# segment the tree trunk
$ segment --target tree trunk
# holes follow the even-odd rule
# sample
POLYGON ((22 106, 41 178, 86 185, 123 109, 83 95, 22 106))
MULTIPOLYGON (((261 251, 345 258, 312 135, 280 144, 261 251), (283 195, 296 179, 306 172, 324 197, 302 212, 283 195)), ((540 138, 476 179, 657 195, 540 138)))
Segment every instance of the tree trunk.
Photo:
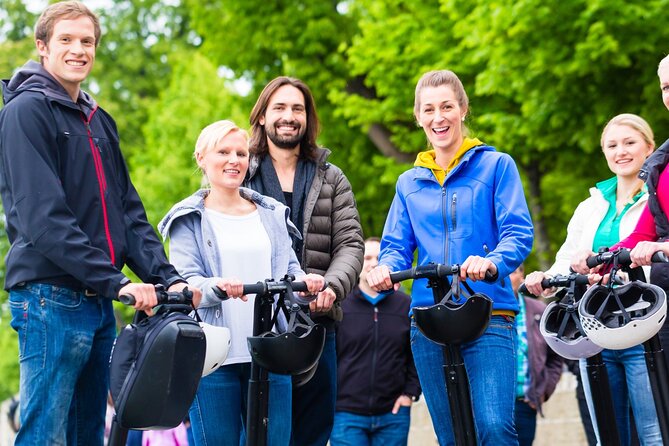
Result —
POLYGON ((541 271, 545 271, 552 265, 553 261, 550 249, 550 245, 543 216, 541 201, 541 183, 542 173, 539 168, 537 163, 532 163, 527 166, 523 166, 528 178, 528 186, 529 192, 528 203, 531 214, 533 216, 534 232, 534 251, 541 271))

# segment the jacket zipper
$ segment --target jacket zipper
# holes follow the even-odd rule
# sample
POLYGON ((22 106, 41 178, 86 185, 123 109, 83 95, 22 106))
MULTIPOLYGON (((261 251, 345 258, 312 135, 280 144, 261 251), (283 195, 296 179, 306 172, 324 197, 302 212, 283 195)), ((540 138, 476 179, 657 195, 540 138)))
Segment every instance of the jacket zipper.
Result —
POLYGON ((93 115, 97 110, 96 106, 87 118, 82 109, 82 119, 85 125, 91 151, 93 157, 96 174, 98 180, 103 216, 104 229, 110 253, 110 257, 112 265, 115 265, 115 255, 113 243, 110 231, 105 193, 107 189, 107 184, 102 161, 99 150, 93 139, 90 124, 93 115))
POLYGON ((457 194, 453 192, 451 203, 451 219, 453 230, 453 232, 455 232, 457 227, 456 220, 456 212, 457 198, 457 194))
POLYGON ((370 387, 369 404, 369 408, 371 411, 373 401, 374 389, 376 366, 378 343, 378 307, 374 305, 373 326, 373 346, 372 365, 370 377, 370 387))
POLYGON ((445 264, 449 264, 447 255, 448 237, 449 232, 448 227, 447 206, 447 195, 445 186, 442 186, 442 218, 444 226, 444 237, 445 237, 443 249, 443 258, 445 264))

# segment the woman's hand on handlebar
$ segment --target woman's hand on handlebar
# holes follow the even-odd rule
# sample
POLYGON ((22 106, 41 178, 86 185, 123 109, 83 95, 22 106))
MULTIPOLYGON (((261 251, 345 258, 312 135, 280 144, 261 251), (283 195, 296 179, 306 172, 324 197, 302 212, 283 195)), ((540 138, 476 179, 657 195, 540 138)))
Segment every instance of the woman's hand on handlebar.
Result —
POLYGON ((535 296, 549 295, 554 293, 555 289, 553 288, 544 289, 542 285, 542 281, 551 277, 540 271, 535 271, 527 275, 524 282, 528 292, 535 296))
POLYGON ((154 285, 142 283, 129 283, 121 288, 119 291, 118 296, 127 295, 133 296, 135 300, 134 308, 139 311, 143 311, 149 316, 153 315, 152 308, 157 305, 157 298, 154 285))
POLYGON ((669 255, 669 242, 661 242, 641 241, 631 250, 630 255, 632 262, 630 266, 632 268, 639 266, 651 265, 653 263, 651 259, 656 252, 661 251, 668 255, 669 255))
POLYGON ((367 281, 370 287, 375 291, 379 292, 389 290, 393 288, 393 283, 390 277, 390 271, 387 265, 379 265, 370 271, 367 275, 367 281))
POLYGON ((202 293, 200 289, 195 287, 191 287, 188 283, 180 282, 174 284, 168 288, 168 292, 182 292, 187 287, 192 293, 192 303, 194 308, 198 308, 202 297, 202 293))
POLYGON ((587 249, 583 249, 575 253, 572 258, 570 268, 575 272, 581 274, 588 274, 596 272, 600 269, 601 265, 596 267, 591 270, 588 266, 586 262, 587 258, 596 255, 593 251, 587 249))
POLYGON ((239 298, 245 302, 249 299, 243 293, 243 282, 236 278, 222 278, 215 284, 218 288, 226 293, 229 298, 239 298))
POLYGON ((469 279, 473 281, 484 280, 486 276, 486 272, 489 272, 491 276, 497 276, 497 267, 491 260, 478 256, 469 256, 460 267, 460 276, 461 280, 469 279))

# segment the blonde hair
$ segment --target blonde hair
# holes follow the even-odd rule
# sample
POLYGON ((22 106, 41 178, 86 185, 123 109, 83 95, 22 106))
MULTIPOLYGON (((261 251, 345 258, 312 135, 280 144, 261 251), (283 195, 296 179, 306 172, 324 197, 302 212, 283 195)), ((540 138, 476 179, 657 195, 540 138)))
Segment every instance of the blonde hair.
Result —
POLYGON ((424 73, 417 83, 415 90, 414 115, 419 115, 420 105, 420 94, 423 89, 429 87, 438 87, 444 85, 449 86, 453 91, 460 107, 469 111, 469 103, 468 98, 462 83, 456 74, 449 70, 435 70, 424 73))
POLYGON ((239 127, 233 122, 229 120, 220 120, 205 127, 201 132, 196 142, 194 153, 196 160, 198 155, 202 156, 209 150, 215 147, 229 134, 235 132, 240 132, 243 136, 248 145, 249 136, 247 132, 239 127))
POLYGON ((600 144, 603 150, 605 144, 604 139, 607 132, 613 125, 625 125, 640 133, 647 144, 653 149, 655 148, 654 134, 649 124, 644 119, 639 116, 634 114, 624 113, 616 116, 609 121, 604 128, 601 135, 600 144))

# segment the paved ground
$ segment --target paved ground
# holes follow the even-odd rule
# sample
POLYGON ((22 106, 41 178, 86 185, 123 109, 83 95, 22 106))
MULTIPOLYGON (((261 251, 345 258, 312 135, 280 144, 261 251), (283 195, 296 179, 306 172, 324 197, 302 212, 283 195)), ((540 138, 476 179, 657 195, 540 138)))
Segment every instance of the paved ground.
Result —
MULTIPOLYGON (((575 394, 576 381, 572 373, 564 373, 554 394, 544 407, 545 418, 538 417, 537 432, 533 446, 551 446, 556 445, 587 446, 587 444, 579 416, 575 394)), ((414 406, 412 413, 412 421, 409 439, 409 446, 427 446, 438 445, 424 400, 421 398, 414 406)))
MULTIPOLYGON (((534 446, 548 446, 559 445, 582 446, 587 445, 578 413, 575 395, 575 389, 576 383, 574 377, 571 373, 564 373, 555 393, 544 406, 545 418, 539 418, 534 446)), ((409 439, 409 446, 430 446, 437 445, 437 443, 424 399, 422 399, 414 405, 412 412, 412 421, 409 439)), ((0 406, 0 446, 11 446, 13 442, 6 420, 6 409, 7 401, 0 406)))

